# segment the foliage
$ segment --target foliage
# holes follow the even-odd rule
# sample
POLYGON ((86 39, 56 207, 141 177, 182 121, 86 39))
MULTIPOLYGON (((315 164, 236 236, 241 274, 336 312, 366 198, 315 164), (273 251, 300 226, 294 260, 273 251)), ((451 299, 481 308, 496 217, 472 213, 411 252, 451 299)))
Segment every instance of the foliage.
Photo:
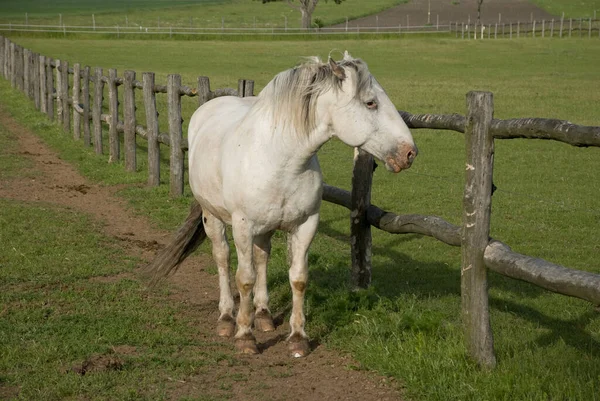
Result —
MULTIPOLYGON (((460 296, 460 250, 414 235, 399 236, 373 231, 373 287, 367 291, 347 291, 349 255, 348 211, 334 205, 323 203, 319 233, 312 246, 309 262, 311 268, 307 299, 308 334, 331 346, 353 353, 359 362, 357 369, 374 369, 396 378, 414 400, 540 400, 552 399, 593 400, 600 385, 600 318, 594 306, 493 274, 490 278, 491 312, 499 365, 494 372, 481 372, 465 358, 459 314, 460 296)), ((600 125, 596 111, 598 92, 591 90, 597 82, 597 66, 600 62, 600 40, 537 40, 457 41, 446 39, 312 41, 308 42, 213 42, 75 41, 22 38, 20 44, 57 58, 97 66, 157 72, 157 81, 164 83, 167 72, 179 71, 190 86, 199 74, 210 76, 212 87, 235 86, 239 77, 255 79, 257 92, 278 72, 297 63, 302 56, 315 55, 327 56, 334 47, 364 58, 397 107, 415 113, 464 113, 464 95, 468 90, 479 89, 495 92, 495 118, 552 117, 587 125, 600 125)), ((600 244, 595 241, 600 214, 600 183, 596 177, 600 148, 581 149, 548 141, 516 140, 496 142, 494 181, 498 188, 493 198, 492 236, 508 243, 516 251, 582 270, 600 272, 597 260, 600 244)), ((460 224, 464 166, 464 140, 460 133, 429 130, 413 130, 420 153, 412 168, 396 176, 377 168, 374 179, 373 204, 398 213, 434 214, 460 224)), ((165 189, 128 187, 133 178, 119 167, 106 166, 106 158, 88 155, 84 149, 53 132, 22 104, 5 94, 2 102, 31 126, 63 152, 60 156, 113 185, 121 183, 123 195, 141 212, 164 226, 175 227, 187 210, 186 201, 174 202, 165 195, 165 189)), ((319 150, 325 181, 333 185, 349 188, 353 151, 335 140, 319 150)), ((291 298, 285 263, 285 236, 275 236, 269 279, 274 310, 285 311, 291 298)), ((184 118, 190 118, 193 101, 184 108, 184 118)), ((12 93, 3 82, 3 94, 12 93)))

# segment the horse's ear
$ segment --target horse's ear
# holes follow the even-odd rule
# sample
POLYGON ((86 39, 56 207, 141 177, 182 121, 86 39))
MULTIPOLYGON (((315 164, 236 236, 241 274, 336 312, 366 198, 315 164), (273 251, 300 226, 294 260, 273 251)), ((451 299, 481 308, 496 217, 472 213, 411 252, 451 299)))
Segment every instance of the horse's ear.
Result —
POLYGON ((332 70, 333 74, 341 80, 344 80, 346 77, 345 71, 343 67, 339 66, 332 58, 329 58, 329 64, 332 70))

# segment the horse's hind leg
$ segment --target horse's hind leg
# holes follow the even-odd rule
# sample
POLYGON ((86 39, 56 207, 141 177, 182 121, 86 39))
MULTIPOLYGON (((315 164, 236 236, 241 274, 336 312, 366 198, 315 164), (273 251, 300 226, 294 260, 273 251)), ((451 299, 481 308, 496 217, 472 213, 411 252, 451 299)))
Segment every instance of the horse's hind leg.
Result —
POLYGON ((220 316, 217 325, 217 332, 219 336, 228 337, 233 336, 235 329, 235 321, 233 317, 233 311, 234 303, 230 286, 230 277, 229 268, 230 252, 225 229, 225 224, 208 212, 204 211, 203 221, 206 233, 212 243, 212 249, 213 257, 218 267, 220 294, 219 308, 220 312, 220 316))
POLYGON ((252 228, 251 224, 245 216, 234 214, 232 217, 232 223, 233 233, 238 259, 238 266, 236 274, 236 282, 240 297, 239 308, 236 321, 237 325, 237 331, 235 335, 236 345, 239 351, 246 354, 256 354, 258 351, 255 338, 252 333, 252 325, 254 316, 254 312, 252 302, 252 293, 256 280, 256 273, 253 264, 253 241, 252 228))
POLYGON ((254 238, 253 259, 255 268, 257 273, 256 282, 254 288, 254 304, 255 308, 254 327, 258 330, 266 332, 276 330, 273 321, 268 305, 269 300, 267 288, 267 265, 271 248, 271 233, 265 235, 254 238))
POLYGON ((298 227, 294 232, 290 233, 289 240, 288 249, 291 258, 289 273, 289 278, 293 296, 292 313, 290 319, 291 333, 288 339, 288 348, 293 357, 305 357, 310 351, 307 335, 304 330, 305 321, 304 308, 303 309, 305 292, 308 276, 308 250, 317 229, 319 217, 318 213, 309 217, 307 221, 298 227))

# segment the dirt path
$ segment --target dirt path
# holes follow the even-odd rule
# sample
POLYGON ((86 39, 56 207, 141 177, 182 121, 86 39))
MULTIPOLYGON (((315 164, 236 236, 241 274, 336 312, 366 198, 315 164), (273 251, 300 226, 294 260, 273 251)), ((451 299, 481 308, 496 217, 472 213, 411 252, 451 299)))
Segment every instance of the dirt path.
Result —
MULTIPOLYGON (((367 401, 403 399, 397 385, 388 379, 368 372, 354 370, 350 367, 360 365, 349 357, 341 356, 318 344, 307 358, 296 360, 288 356, 284 340, 287 332, 287 324, 281 324, 275 332, 256 336, 263 354, 250 357, 237 355, 230 345, 231 356, 241 363, 215 365, 207 374, 189 377, 185 382, 174 382, 169 385, 171 398, 176 399, 186 396, 204 396, 242 400, 358 400, 367 401), (248 380, 231 380, 223 387, 224 377, 242 376, 248 380)), ((0 198, 55 204, 85 213, 104 223, 104 234, 119 239, 124 249, 131 254, 148 261, 159 248, 169 240, 170 233, 152 228, 148 220, 129 211, 125 202, 115 196, 116 188, 101 186, 84 178, 70 165, 62 160, 36 136, 18 123, 0 106, 0 123, 17 138, 21 155, 32 160, 35 170, 40 172, 39 178, 18 178, 0 182, 0 198)), ((175 287, 174 301, 185 304, 198 335, 212 341, 230 344, 229 340, 221 339, 214 334, 218 306, 217 277, 204 272, 204 266, 212 266, 212 260, 201 254, 189 259, 171 280, 175 287)))
MULTIPOLYGON (((389 9, 377 14, 349 21, 348 27, 398 27, 399 23, 406 27, 407 22, 413 26, 422 26, 428 24, 428 10, 429 12, 429 23, 435 26, 439 15, 439 24, 447 24, 451 22, 458 22, 477 21, 477 0, 409 0, 409 2, 389 9)), ((536 20, 558 18, 537 7, 528 0, 485 0, 481 9, 481 20, 484 24, 520 22, 529 22, 532 17, 536 20)), ((337 26, 342 28, 346 24, 341 24, 337 26)))

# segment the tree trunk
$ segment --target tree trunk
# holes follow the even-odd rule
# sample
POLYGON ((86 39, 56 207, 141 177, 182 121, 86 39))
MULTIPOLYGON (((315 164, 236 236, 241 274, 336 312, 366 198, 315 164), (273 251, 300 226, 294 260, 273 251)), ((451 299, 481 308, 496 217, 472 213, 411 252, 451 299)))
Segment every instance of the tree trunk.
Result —
POLYGON ((305 29, 310 29, 311 25, 312 18, 312 14, 309 10, 302 8, 301 10, 302 20, 301 18, 302 28, 305 29))

